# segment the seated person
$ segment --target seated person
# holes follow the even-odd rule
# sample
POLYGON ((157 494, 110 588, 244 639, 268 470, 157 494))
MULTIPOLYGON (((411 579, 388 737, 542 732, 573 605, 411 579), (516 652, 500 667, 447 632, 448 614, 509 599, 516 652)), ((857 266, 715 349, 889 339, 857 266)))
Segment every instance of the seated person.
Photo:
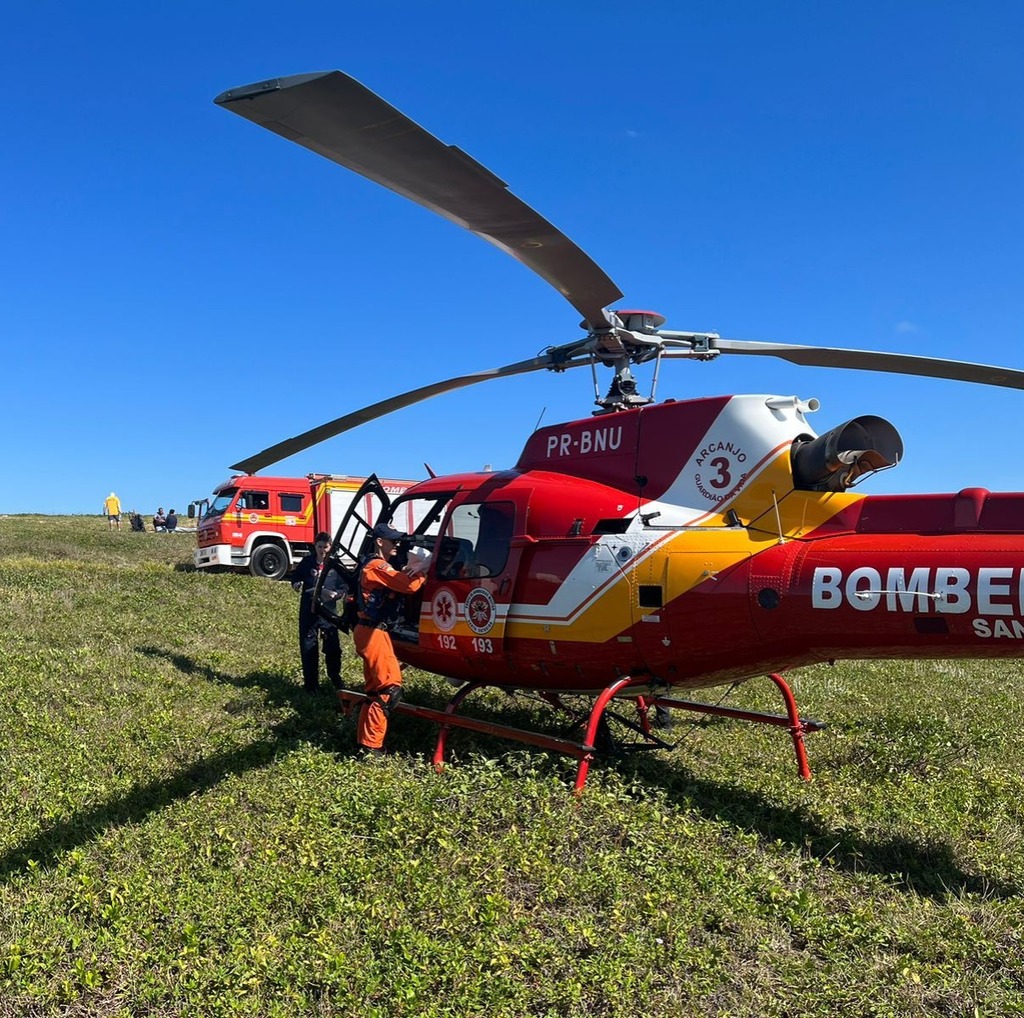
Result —
POLYGON ((166 517, 163 508, 159 507, 153 518, 154 531, 159 532, 165 529, 166 523, 166 517))
POLYGON ((467 569, 472 552, 472 546, 468 540, 450 537, 443 537, 441 541, 438 564, 438 576, 447 579, 461 578, 467 575, 467 569))
POLYGON ((166 517, 164 524, 164 528, 166 532, 172 532, 177 529, 178 519, 175 509, 172 508, 166 517))

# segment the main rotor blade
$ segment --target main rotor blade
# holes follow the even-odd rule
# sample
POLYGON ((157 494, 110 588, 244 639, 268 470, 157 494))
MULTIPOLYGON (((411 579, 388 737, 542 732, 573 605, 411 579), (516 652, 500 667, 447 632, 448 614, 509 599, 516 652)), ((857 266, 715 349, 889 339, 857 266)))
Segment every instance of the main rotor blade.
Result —
MULTIPOLYGON (((257 454, 235 464, 229 468, 249 474, 337 435, 380 417, 443 393, 485 381, 553 367, 557 359, 550 354, 545 354, 528 360, 493 369, 481 371, 421 387, 357 410, 270 447, 257 454)), ((589 356, 575 361, 557 360, 558 370, 589 363, 589 356)))
MULTIPOLYGON (((1005 367, 907 354, 714 338, 709 347, 722 353, 774 357, 804 366, 854 369, 932 377, 1019 389, 1024 389, 1024 371, 1005 367)), ((673 356, 672 352, 666 350, 665 356, 673 356)))
POLYGON ((504 182, 457 147, 446 145, 354 79, 338 71, 278 78, 222 92, 214 101, 245 118, 393 190, 491 242, 529 267, 562 293, 592 327, 607 327, 603 308, 623 296, 608 276, 572 241, 508 190, 504 182))

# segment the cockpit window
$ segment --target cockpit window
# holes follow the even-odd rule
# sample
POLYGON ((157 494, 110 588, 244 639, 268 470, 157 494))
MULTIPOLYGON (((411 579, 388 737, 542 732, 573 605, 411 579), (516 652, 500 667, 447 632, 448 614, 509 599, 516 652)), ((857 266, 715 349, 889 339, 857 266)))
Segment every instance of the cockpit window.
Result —
POLYGON ((390 516, 391 525, 413 536, 415 544, 432 548, 432 540, 416 541, 415 538, 431 538, 438 534, 440 521, 452 495, 446 494, 441 496, 415 497, 397 500, 393 505, 390 516))
POLYGON ((512 502, 466 503, 456 507, 446 522, 437 558, 437 573, 440 578, 447 579, 488 577, 499 575, 507 562, 514 521, 514 506, 512 502))

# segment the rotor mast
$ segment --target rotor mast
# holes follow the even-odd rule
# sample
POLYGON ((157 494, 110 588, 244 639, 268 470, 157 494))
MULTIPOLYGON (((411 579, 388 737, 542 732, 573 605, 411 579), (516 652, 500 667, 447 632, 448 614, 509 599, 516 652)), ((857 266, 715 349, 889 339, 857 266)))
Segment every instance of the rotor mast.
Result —
MULTIPOLYGON (((556 355, 559 350, 568 349, 574 352, 588 350, 594 370, 596 416, 648 404, 655 400, 658 373, 656 367, 650 396, 638 393, 637 382, 630 366, 655 359, 659 364, 667 342, 673 346, 681 345, 684 351, 697 359, 710 360, 717 355, 710 342, 718 336, 712 333, 672 333, 670 338, 658 331, 666 318, 653 310, 621 310, 603 312, 609 324, 605 327, 590 328, 586 341, 548 349, 549 354, 556 355), (596 373, 597 361, 612 369, 613 375, 609 388, 603 397, 599 395, 596 373)), ((583 322, 580 327, 587 328, 589 323, 583 322)), ((552 370, 561 370, 557 365, 552 370)))

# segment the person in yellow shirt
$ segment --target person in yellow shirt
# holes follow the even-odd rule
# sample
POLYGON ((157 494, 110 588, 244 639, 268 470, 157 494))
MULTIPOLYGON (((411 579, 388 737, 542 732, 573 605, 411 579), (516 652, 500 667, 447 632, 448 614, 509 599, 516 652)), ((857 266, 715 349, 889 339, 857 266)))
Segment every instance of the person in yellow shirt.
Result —
POLYGON ((107 517, 108 523, 108 530, 116 529, 120 530, 121 503, 113 490, 106 499, 104 503, 104 511, 107 517))

